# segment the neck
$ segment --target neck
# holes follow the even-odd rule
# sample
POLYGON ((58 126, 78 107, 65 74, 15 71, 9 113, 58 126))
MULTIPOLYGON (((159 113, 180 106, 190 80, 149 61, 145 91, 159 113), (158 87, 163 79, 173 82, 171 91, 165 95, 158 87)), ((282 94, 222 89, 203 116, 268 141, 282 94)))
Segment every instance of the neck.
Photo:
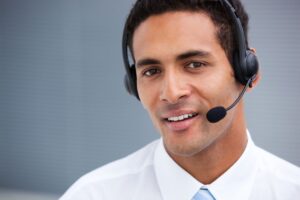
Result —
POLYGON ((219 177, 231 167, 240 157, 244 151, 246 147, 247 143, 247 138, 245 121, 242 109, 243 106, 242 103, 237 107, 241 107, 237 111, 237 117, 231 127, 230 127, 224 132, 220 138, 208 147, 195 155, 187 157, 173 157, 174 160, 184 169, 195 178, 199 181, 204 184, 210 184, 219 177))

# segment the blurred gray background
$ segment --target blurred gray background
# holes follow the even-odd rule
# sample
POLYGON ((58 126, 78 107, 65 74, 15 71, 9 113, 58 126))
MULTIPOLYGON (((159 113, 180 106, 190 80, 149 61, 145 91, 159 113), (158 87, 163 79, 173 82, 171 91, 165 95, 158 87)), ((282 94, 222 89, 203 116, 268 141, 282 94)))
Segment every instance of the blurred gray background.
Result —
MULTIPOLYGON (((99 0, 0 0, 0 188, 60 195, 80 176, 106 163, 124 156, 138 149, 159 136, 139 102, 125 92, 123 84, 124 72, 121 55, 121 39, 123 23, 134 0, 123 0, 117 1, 99 0)), ((298 65, 300 52, 300 0, 243 0, 250 16, 250 44, 257 49, 262 73, 262 82, 253 92, 245 94, 248 125, 256 144, 299 166, 300 162, 299 149, 300 141, 298 112, 300 112, 299 103, 300 69, 298 65)))

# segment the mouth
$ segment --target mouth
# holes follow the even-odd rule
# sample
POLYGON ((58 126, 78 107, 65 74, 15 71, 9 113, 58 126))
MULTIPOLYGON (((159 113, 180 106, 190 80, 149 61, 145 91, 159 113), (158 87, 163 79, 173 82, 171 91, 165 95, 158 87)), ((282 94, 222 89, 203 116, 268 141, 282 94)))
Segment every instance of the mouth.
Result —
POLYGON ((192 112, 190 113, 186 113, 175 115, 165 118, 164 119, 165 124, 171 132, 184 133, 182 132, 188 129, 197 121, 199 114, 200 113, 192 112))
POLYGON ((197 113, 186 113, 188 114, 183 114, 181 115, 169 117, 164 119, 165 121, 173 123, 171 122, 177 122, 184 121, 195 117, 199 114, 197 113))

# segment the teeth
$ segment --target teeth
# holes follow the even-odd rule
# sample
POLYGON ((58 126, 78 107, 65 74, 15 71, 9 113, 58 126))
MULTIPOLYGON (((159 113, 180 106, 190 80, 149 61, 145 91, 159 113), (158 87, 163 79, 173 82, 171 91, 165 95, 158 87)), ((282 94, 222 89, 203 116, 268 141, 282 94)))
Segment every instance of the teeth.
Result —
POLYGON ((185 114, 183 115, 177 116, 168 118, 167 120, 172 122, 181 121, 185 119, 186 119, 190 118, 194 116, 193 114, 185 114))

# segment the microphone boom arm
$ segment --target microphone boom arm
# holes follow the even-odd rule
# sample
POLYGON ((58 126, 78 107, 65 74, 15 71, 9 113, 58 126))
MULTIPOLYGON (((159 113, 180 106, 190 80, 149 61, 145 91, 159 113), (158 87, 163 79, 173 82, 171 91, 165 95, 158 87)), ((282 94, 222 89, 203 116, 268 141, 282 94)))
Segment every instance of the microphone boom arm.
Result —
POLYGON ((248 81, 244 88, 243 89, 239 96, 234 102, 235 103, 231 104, 227 109, 226 107, 226 111, 227 111, 233 108, 240 100, 243 96, 248 87, 252 88, 250 87, 252 87, 252 83, 255 77, 251 77, 248 81))

